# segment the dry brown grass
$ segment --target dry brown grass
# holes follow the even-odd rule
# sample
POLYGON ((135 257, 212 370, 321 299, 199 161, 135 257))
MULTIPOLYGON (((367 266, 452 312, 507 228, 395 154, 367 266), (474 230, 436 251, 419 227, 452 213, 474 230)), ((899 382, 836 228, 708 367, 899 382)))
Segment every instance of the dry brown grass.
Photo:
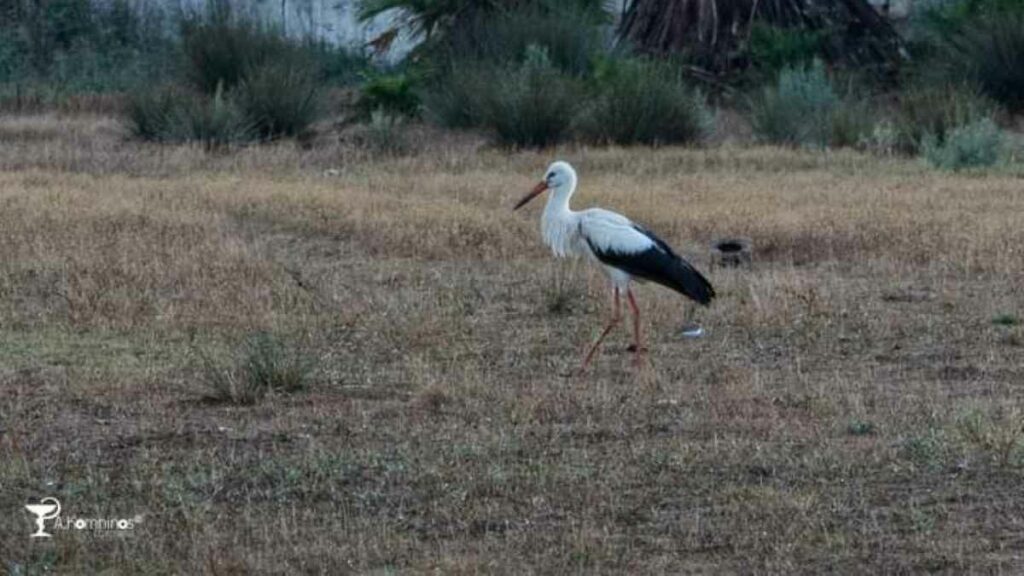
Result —
POLYGON ((0 487, 0 558, 11 573, 97 573, 582 572, 1018 572, 1024 569, 1020 384, 1024 379, 1024 309, 1024 193, 1013 175, 948 176, 901 161, 763 149, 576 149, 507 155, 466 140, 435 139, 427 152, 382 161, 326 138, 307 151, 285 144, 211 156, 194 149, 127 144, 109 119, 44 116, 0 119, 0 487), (563 378, 606 315, 603 280, 587 268, 551 260, 537 237, 537 207, 512 215, 510 208, 555 155, 575 163, 583 180, 576 206, 603 204, 646 222, 706 269, 708 241, 732 233, 755 240, 754 269, 708 271, 722 298, 698 316, 710 334, 697 342, 675 336, 689 306, 671 292, 644 286, 638 295, 649 322, 650 364, 638 373, 629 367, 627 330, 615 334, 588 379, 563 378), (311 386, 249 405, 209 404, 201 353, 228 354, 247 336, 263 329, 300 346, 318 361, 311 386), (67 514, 82 516, 144 515, 143 524, 125 538, 59 531, 52 540, 30 540, 26 499, 60 497, 67 514))

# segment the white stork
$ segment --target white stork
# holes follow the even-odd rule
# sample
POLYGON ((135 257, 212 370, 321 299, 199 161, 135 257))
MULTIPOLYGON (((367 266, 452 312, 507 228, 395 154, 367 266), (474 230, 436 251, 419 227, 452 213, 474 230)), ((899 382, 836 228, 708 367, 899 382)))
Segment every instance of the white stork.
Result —
POLYGON ((556 256, 587 255, 602 267, 610 279, 614 295, 613 317, 584 357, 581 370, 585 370, 605 337, 620 321, 620 294, 625 291, 634 319, 634 344, 628 349, 634 353, 635 362, 639 363, 643 349, 641 345, 640 314, 630 286, 630 280, 655 282, 678 292, 705 306, 716 296, 713 287, 693 266, 676 254, 670 246, 650 231, 617 213, 598 208, 576 211, 570 209, 569 202, 577 184, 576 171, 567 162, 557 161, 550 165, 544 178, 535 188, 514 206, 515 211, 546 190, 551 192, 541 218, 541 228, 544 241, 556 256))

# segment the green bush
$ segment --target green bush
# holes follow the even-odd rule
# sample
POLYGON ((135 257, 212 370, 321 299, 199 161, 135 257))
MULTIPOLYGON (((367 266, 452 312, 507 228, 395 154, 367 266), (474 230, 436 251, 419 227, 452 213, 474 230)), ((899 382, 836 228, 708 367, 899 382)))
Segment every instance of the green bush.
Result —
POLYGON ((449 61, 481 61, 499 65, 516 64, 523 62, 529 47, 536 46, 545 50, 551 63, 555 68, 576 76, 582 76, 590 71, 595 57, 603 51, 605 41, 598 25, 600 16, 587 6, 579 6, 572 3, 556 4, 550 6, 532 5, 528 4, 517 9, 481 14, 449 38, 445 48, 449 51, 442 59, 449 61))
POLYGON ((619 144, 659 144, 700 142, 708 133, 713 119, 702 95, 684 82, 679 72, 664 64, 635 60, 610 61, 596 81, 596 94, 583 113, 579 123, 580 131, 587 139, 598 142, 613 142, 619 144))
POLYGON ((290 62, 300 47, 278 31, 265 28, 248 19, 235 17, 226 2, 212 2, 206 12, 199 14, 191 14, 181 20, 180 30, 186 77, 193 87, 207 94, 213 94, 220 86, 229 91, 243 81, 247 71, 256 69, 273 60, 290 62))
POLYGON ((199 143, 208 150, 220 149, 227 146, 246 142, 254 139, 255 129, 254 124, 239 107, 235 101, 224 93, 223 89, 218 89, 212 97, 206 97, 195 95, 183 98, 175 108, 171 126, 167 129, 167 135, 163 140, 175 142, 194 142, 199 143))
POLYGON ((125 110, 125 120, 128 131, 132 137, 148 141, 160 141, 169 139, 170 130, 176 119, 177 111, 183 98, 189 96, 174 88, 168 86, 150 90, 141 90, 130 94, 127 100, 125 110))
POLYGON ((491 81, 492 75, 487 72, 488 66, 482 63, 466 61, 449 62, 448 70, 436 80, 423 93, 423 107, 426 118, 439 125, 450 128, 467 128, 479 125, 480 119, 481 93, 487 90, 487 82, 491 81))
POLYGON ((148 141, 177 143, 184 142, 195 142, 210 150, 255 139, 257 133, 255 124, 223 89, 217 90, 212 97, 188 92, 173 86, 165 86, 154 90, 137 92, 130 97, 126 105, 125 118, 128 131, 134 137, 148 141))
POLYGON ((1024 5, 1014 12, 1006 12, 983 17, 965 27, 948 38, 948 48, 944 54, 945 60, 954 78, 962 75, 977 85, 982 93, 1014 112, 1024 111, 1024 5))
POLYGON ((840 102, 839 96, 835 93, 820 61, 815 61, 813 65, 805 68, 785 68, 781 71, 775 84, 764 88, 752 101, 751 118, 755 135, 761 141, 777 144, 826 147, 832 136, 832 117, 840 102))
POLYGON ((247 71, 236 90, 236 98, 241 109, 251 122, 258 137, 265 141, 283 136, 297 136, 305 132, 319 117, 322 109, 316 75, 311 63, 303 59, 293 59, 293 61, 273 61, 247 71))
POLYGON ((829 119, 829 146, 837 148, 849 147, 854 148, 864 148, 878 141, 873 140, 882 134, 877 132, 869 100, 849 95, 840 100, 832 112, 829 119))
POLYGON ((757 21, 750 29, 748 51, 751 66, 762 74, 774 75, 785 68, 799 68, 808 66, 818 56, 827 33, 822 30, 789 29, 777 27, 757 21))
POLYGON ((931 138, 933 145, 942 144, 950 132, 959 127, 991 117, 995 111, 995 105, 967 86, 938 84, 913 86, 900 93, 896 128, 898 139, 897 146, 902 151, 908 153, 916 153, 920 151, 926 137, 931 138))
POLYGON ((933 166, 954 171, 971 168, 991 166, 999 160, 1004 144, 1003 134, 991 118, 983 118, 952 130, 942 142, 933 136, 926 136, 922 146, 924 156, 933 166))
POLYGON ((478 108, 482 125, 492 130, 501 144, 508 146, 539 147, 555 144, 568 136, 573 118, 582 93, 575 79, 561 72, 552 65, 544 49, 533 46, 528 49, 525 61, 516 67, 491 69, 490 78, 482 78, 480 98, 478 108))
POLYGON ((421 104, 415 81, 412 75, 408 73, 396 73, 392 74, 381 74, 370 76, 361 88, 358 106, 366 118, 374 111, 381 110, 388 113, 412 117, 418 116, 421 104))

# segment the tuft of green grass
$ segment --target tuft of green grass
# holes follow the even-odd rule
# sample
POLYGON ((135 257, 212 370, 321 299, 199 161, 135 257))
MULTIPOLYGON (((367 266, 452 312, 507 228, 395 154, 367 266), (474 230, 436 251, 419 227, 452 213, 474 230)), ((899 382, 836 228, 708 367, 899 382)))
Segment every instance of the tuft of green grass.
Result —
POLYGON ((1000 326, 1015 326, 1020 325, 1021 321, 1019 317, 1013 314, 1005 313, 1007 314, 1002 314, 995 316, 992 320, 992 324, 1000 326))
POLYGON ((232 364, 228 366, 220 365, 208 355, 199 351, 203 378, 209 390, 205 398, 211 401, 245 405, 253 404, 273 393, 289 393, 301 390, 307 386, 316 367, 315 360, 297 347, 288 345, 278 337, 266 332, 258 332, 248 337, 238 351, 232 364))
POLYGON ((1004 468, 1020 463, 1020 451, 1024 445, 1024 421, 1018 408, 1008 410, 998 410, 987 412, 972 410, 957 421, 957 429, 964 440, 979 453, 989 455, 996 465, 1004 468))
POLYGON ((944 431, 934 428, 930 428, 920 434, 914 435, 906 439, 902 446, 904 457, 914 465, 925 470, 934 472, 940 468, 947 457, 949 450, 948 439, 944 431))
POLYGON ((581 277, 578 273, 578 266, 574 262, 567 265, 555 267, 551 279, 545 286, 544 295, 545 306, 550 313, 556 315, 570 315, 579 309, 585 300, 585 293, 582 287, 581 277))
POLYGON ((848 434, 855 436, 865 436, 874 434, 876 429, 874 423, 860 419, 851 421, 847 427, 848 434))

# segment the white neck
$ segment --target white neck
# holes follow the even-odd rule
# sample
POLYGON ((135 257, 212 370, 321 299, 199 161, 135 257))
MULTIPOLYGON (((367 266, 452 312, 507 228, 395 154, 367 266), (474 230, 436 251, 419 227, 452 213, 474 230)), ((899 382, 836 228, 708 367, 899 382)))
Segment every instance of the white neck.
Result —
POLYGON ((542 234, 545 242, 557 256, 563 256, 573 253, 577 227, 576 214, 570 209, 569 204, 570 199, 575 190, 576 180, 574 175, 570 180, 551 190, 541 220, 542 234))

